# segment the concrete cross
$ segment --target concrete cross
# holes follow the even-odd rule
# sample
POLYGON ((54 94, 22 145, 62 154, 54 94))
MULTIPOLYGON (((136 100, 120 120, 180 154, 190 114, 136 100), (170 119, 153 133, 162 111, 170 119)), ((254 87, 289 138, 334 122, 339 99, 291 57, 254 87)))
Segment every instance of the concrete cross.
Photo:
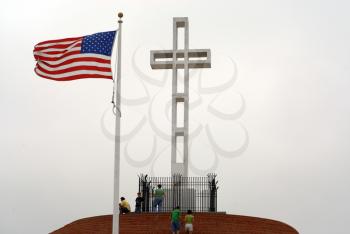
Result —
POLYGON ((152 50, 150 54, 150 64, 153 69, 172 69, 172 116, 171 159, 171 175, 180 174, 186 177, 188 176, 188 150, 189 116, 189 68, 211 68, 211 54, 210 49, 189 49, 189 26, 187 17, 177 18, 173 18, 173 50, 152 50), (184 84, 183 91, 179 92, 178 85, 179 85, 178 72, 179 69, 184 69, 184 84), (180 28, 184 28, 184 48, 179 49, 178 38, 178 33, 180 28), (179 115, 179 105, 183 105, 183 123, 181 126, 177 126, 177 118, 179 115), (180 149, 176 146, 181 145, 180 140, 184 147, 180 149), (178 155, 178 151, 182 153, 182 155, 178 155))

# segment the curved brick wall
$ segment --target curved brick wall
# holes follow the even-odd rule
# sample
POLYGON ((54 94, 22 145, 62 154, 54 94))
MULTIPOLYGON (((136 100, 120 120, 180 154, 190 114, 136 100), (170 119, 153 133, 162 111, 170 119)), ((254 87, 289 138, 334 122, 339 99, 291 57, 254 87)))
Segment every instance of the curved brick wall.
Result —
MULTIPOLYGON (((213 233, 227 234, 299 234, 296 230, 290 226, 281 222, 267 219, 244 216, 232 215, 228 215, 224 213, 195 213, 194 231, 193 234, 215 234, 213 233)), ((146 213, 148 214, 139 214, 131 213, 126 215, 122 215, 120 219, 120 234, 163 234, 170 233, 170 221, 168 213, 158 214, 146 213)), ((81 219, 73 222, 56 231, 52 232, 52 234, 111 234, 112 226, 112 215, 106 215, 104 216, 100 216, 81 219)), ((182 222, 181 233, 184 233, 182 222)))

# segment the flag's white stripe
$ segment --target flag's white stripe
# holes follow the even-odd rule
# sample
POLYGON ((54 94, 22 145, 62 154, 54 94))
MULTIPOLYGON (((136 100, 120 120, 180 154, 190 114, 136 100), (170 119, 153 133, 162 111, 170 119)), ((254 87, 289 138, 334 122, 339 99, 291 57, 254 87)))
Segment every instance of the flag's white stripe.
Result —
POLYGON ((73 39, 68 41, 62 42, 57 42, 47 43, 39 45, 36 45, 35 48, 48 47, 48 46, 59 45, 64 45, 73 43, 77 41, 80 41, 84 38, 79 38, 77 39, 73 39))
POLYGON ((37 63, 44 69, 50 71, 57 71, 61 70, 78 66, 93 66, 100 67, 109 68, 112 66, 109 64, 107 64, 95 62, 75 62, 65 65, 60 66, 56 68, 49 67, 42 62, 40 61, 37 63))
POLYGON ((35 51, 38 52, 45 52, 60 51, 64 51, 69 50, 76 46, 78 44, 82 42, 81 40, 78 41, 69 46, 65 48, 55 48, 49 47, 41 50, 39 51, 35 51))
POLYGON ((51 54, 43 53, 42 51, 38 51, 34 52, 34 55, 42 56, 52 58, 56 58, 60 57, 66 53, 76 51, 80 51, 81 49, 80 45, 79 47, 77 47, 73 48, 68 51, 63 51, 62 53, 58 54, 51 54))
POLYGON ((80 70, 72 72, 69 72, 61 74, 48 74, 42 71, 37 68, 36 67, 36 72, 44 76, 49 76, 47 77, 58 79, 60 78, 64 78, 77 75, 88 74, 95 74, 107 76, 112 76, 112 73, 110 72, 104 72, 93 70, 80 70))
POLYGON ((70 59, 79 58, 85 58, 83 57, 90 58, 98 58, 108 60, 110 60, 110 56, 103 55, 97 54, 87 53, 83 53, 85 54, 77 54, 71 55, 55 61, 47 61, 44 59, 41 60, 44 61, 48 64, 52 65, 56 65, 66 61, 70 59))

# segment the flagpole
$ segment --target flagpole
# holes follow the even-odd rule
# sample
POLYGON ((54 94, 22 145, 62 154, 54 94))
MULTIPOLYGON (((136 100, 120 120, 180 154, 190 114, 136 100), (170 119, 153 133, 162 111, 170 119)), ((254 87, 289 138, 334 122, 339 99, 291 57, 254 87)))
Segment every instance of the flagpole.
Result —
POLYGON ((119 12, 118 15, 119 19, 118 22, 119 26, 118 33, 117 62, 117 69, 116 92, 116 114, 115 137, 115 154, 114 177, 114 186, 113 217, 113 234, 119 234, 119 195, 120 173, 120 128, 121 110, 120 112, 121 104, 121 64, 121 46, 122 26, 123 20, 122 22, 123 13, 119 12))

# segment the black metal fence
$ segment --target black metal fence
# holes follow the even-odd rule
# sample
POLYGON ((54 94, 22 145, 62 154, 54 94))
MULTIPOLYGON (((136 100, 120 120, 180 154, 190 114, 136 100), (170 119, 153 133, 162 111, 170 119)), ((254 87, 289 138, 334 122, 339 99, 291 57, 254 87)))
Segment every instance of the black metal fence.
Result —
POLYGON ((218 182, 216 178, 216 174, 209 174, 205 177, 184 177, 180 175, 174 175, 170 177, 149 177, 146 175, 141 174, 139 177, 139 192, 141 192, 144 199, 142 206, 142 212, 148 212, 157 211, 157 207, 155 205, 154 193, 158 185, 160 184, 165 194, 163 199, 161 212, 169 212, 178 205, 183 213, 189 209, 195 212, 217 212, 217 198, 218 182))

